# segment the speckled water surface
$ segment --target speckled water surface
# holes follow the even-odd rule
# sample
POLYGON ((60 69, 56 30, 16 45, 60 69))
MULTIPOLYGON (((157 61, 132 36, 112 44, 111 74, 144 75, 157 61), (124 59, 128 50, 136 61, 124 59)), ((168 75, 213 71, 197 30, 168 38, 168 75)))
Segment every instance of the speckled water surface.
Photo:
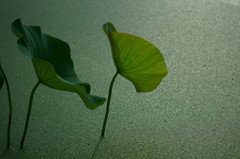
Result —
POLYGON ((2 65, 9 79, 13 100, 12 146, 9 152, 5 152, 8 107, 6 89, 5 85, 0 92, 0 158, 27 159, 148 159, 240 159, 240 15, 240 0, 234 0, 117 0, 73 0, 69 1, 45 0, 10 0, 8 1, 0 1, 0 56, 2 65), (16 42, 16 37, 10 32, 11 22, 20 17, 25 25, 40 25, 43 32, 59 38, 69 43, 72 50, 71 54, 75 65, 75 69, 80 79, 91 84, 93 94, 106 97, 110 81, 115 72, 115 68, 112 61, 109 43, 101 28, 104 23, 110 21, 115 25, 119 32, 125 32, 139 36, 151 42, 161 50, 165 58, 169 73, 158 88, 150 93, 143 94, 136 93, 132 84, 124 78, 119 76, 116 80, 113 91, 110 115, 104 140, 99 140, 105 109, 104 105, 93 111, 86 108, 81 100, 76 94, 54 90, 41 86, 36 90, 28 133, 23 151, 18 150, 23 131, 30 91, 35 84, 37 79, 30 60, 19 52, 16 42))

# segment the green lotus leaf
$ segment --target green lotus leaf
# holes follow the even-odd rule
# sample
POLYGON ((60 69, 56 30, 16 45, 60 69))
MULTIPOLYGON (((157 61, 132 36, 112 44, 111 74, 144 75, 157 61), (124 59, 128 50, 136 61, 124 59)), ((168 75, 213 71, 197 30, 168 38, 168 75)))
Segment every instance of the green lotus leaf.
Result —
POLYGON ((82 82, 79 80, 75 72, 73 62, 71 58, 69 45, 65 42, 61 40, 42 33, 40 26, 27 26, 23 25, 20 19, 18 19, 13 22, 12 27, 12 32, 19 38, 17 44, 22 53, 30 57, 31 58, 37 75, 40 82, 45 85, 51 88, 73 92, 78 93, 87 107, 91 109, 94 109, 105 102, 105 98, 90 95, 90 86, 88 83, 82 82))
POLYGON ((159 50, 153 45, 147 41, 139 37, 132 35, 124 33, 118 33, 115 28, 113 24, 109 22, 103 25, 103 29, 107 36, 109 40, 111 47, 113 60, 117 69, 117 72, 124 77, 129 80, 133 83, 135 87, 137 92, 149 92, 154 90, 160 83, 162 79, 166 76, 167 72, 166 64, 165 64, 163 56, 159 50))
POLYGON ((36 58, 32 58, 32 61, 36 72, 39 79, 42 79, 42 84, 44 84, 46 86, 53 88, 53 89, 62 90, 73 92, 76 92, 82 99, 88 108, 93 109, 97 107, 103 100, 103 98, 95 96, 90 95, 86 93, 85 88, 81 85, 73 83, 62 78, 61 76, 57 75, 54 68, 48 61, 36 58))
POLYGON ((1 62, 0 65, 0 89, 1 89, 4 83, 4 77, 2 71, 1 62))

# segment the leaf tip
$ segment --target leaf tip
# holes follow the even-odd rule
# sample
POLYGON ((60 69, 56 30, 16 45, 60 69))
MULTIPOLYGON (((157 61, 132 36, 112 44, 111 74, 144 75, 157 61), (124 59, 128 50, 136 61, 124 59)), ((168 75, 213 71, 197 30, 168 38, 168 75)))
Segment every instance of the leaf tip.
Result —
POLYGON ((94 109, 95 109, 100 106, 104 104, 106 100, 106 98, 101 97, 92 95, 88 95, 88 99, 90 103, 91 104, 87 104, 85 103, 87 107, 88 108, 93 110, 94 109))
POLYGON ((22 31, 23 33, 22 28, 22 23, 20 18, 16 19, 12 24, 12 25, 11 29, 14 34, 19 38, 23 37, 23 35, 22 31))
POLYGON ((116 28, 114 26, 111 22, 108 22, 103 25, 103 30, 106 32, 110 31, 111 32, 117 32, 116 28))

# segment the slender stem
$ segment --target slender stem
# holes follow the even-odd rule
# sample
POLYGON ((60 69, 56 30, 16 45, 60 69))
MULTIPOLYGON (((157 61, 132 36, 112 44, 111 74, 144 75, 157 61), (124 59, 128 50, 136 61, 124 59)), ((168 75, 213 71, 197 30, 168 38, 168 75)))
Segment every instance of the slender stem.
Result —
POLYGON ((25 124, 24 132, 22 138, 20 146, 20 149, 23 149, 24 142, 28 127, 29 120, 31 111, 33 98, 35 91, 40 84, 42 82, 38 81, 34 87, 31 92, 30 97, 29 103, 27 116, 25 124))
POLYGON ((7 137, 7 148, 9 151, 10 147, 10 131, 11 127, 12 113, 12 108, 11 95, 8 81, 6 76, 1 66, 0 65, 0 69, 3 75, 4 79, 6 83, 7 91, 8 95, 9 109, 9 115, 8 122, 7 137))
POLYGON ((108 96, 107 103, 105 116, 102 128, 102 132, 101 136, 104 137, 105 133, 105 130, 108 117, 109 113, 110 104, 112 92, 113 84, 118 74, 118 72, 116 72, 112 79, 112 82, 111 80, 108 96))

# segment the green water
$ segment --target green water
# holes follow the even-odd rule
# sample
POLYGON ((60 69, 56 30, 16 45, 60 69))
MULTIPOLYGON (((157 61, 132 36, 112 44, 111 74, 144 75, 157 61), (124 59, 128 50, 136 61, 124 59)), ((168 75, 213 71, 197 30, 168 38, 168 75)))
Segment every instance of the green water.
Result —
POLYGON ((115 0, 63 1, 44 0, 40 1, 33 0, 13 1, 0 1, 0 53, 1 63, 8 77, 13 100, 13 120, 11 132, 12 142, 10 153, 5 151, 8 110, 7 90, 5 84, 0 93, 0 148, 1 158, 60 159, 74 158, 79 159, 175 159, 240 159, 240 97, 240 4, 239 0, 145 0, 119 1, 115 0), (139 36, 149 41, 161 50, 165 58, 169 73, 156 90, 150 93, 144 94, 135 93, 134 85, 119 75, 114 85, 109 119, 104 140, 99 141, 105 109, 104 105, 93 111, 86 108, 77 94, 53 90, 43 86, 39 87, 35 95, 29 127, 23 151, 19 150, 20 141, 22 136, 30 92, 37 80, 31 61, 18 50, 15 37, 10 30, 11 22, 20 17, 25 25, 40 25, 43 32, 61 39, 69 43, 76 71, 80 79, 90 83, 92 87, 92 94, 106 97, 110 81, 115 72, 108 41, 101 27, 105 23, 109 21, 115 25, 119 32, 125 32, 139 36))

